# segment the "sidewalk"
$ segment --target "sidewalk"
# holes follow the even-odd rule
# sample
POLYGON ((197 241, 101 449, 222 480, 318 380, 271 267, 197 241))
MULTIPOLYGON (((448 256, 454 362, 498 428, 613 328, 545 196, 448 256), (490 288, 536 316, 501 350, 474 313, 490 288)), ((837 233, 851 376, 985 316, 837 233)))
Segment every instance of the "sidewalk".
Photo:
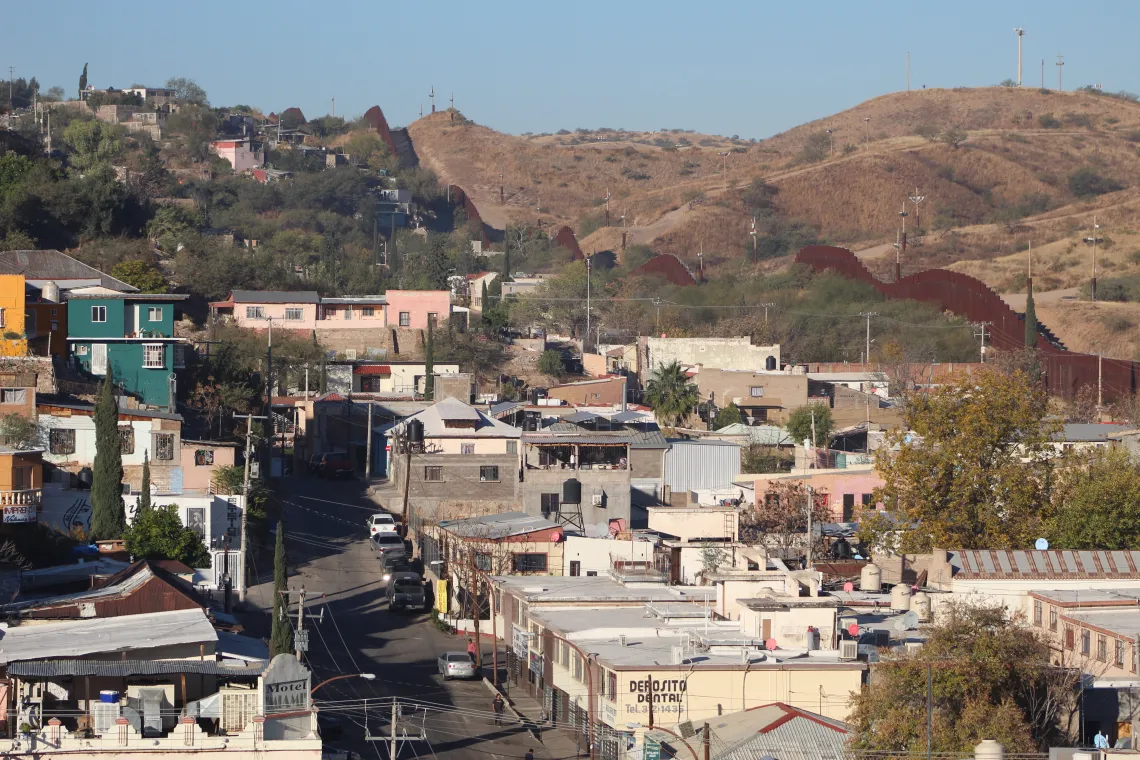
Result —
MULTIPOLYGON (((541 738, 535 743, 534 750, 537 757, 551 758, 551 760, 573 760, 580 757, 584 758, 588 756, 587 750, 583 747, 580 755, 572 730, 568 727, 552 727, 547 723, 540 723, 541 705, 521 688, 512 688, 510 696, 507 700, 508 708, 512 710, 533 727, 533 732, 541 738)), ((495 688, 484 678, 484 682, 491 691, 495 688)))

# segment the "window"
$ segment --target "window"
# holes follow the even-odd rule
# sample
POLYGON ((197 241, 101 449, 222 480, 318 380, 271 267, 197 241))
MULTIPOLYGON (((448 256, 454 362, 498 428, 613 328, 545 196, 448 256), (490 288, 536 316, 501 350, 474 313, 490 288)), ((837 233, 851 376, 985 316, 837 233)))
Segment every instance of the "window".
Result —
POLYGON ((348 308, 343 311, 344 315, 344 320, 353 320, 353 311, 351 307, 348 308))
POLYGON ((513 440, 507 440, 506 443, 506 453, 511 454, 517 454, 517 441, 513 440))
POLYGON ((854 516, 855 496, 854 494, 843 494, 843 501, 842 522, 851 522, 854 516))
POLYGON ((466 455, 473 455, 475 452, 475 443, 461 443, 461 454, 466 455))
POLYGON ((5 316, 5 309, 0 308, 0 328, 7 326, 5 316))
POLYGON ((442 466, 424 466, 424 481, 431 482, 443 482, 443 475, 442 466))
POLYGON ((163 315, 163 311, 162 307, 147 307, 147 320, 153 322, 158 322, 162 321, 163 315))
POLYGON ((570 561, 569 566, 570 571, 569 574, 572 577, 579 577, 581 574, 581 562, 574 560, 575 561, 570 561))
POLYGON ((296 307, 289 307, 284 310, 284 319, 288 321, 301 321, 303 318, 303 309, 296 307))
POLYGON ((433 328, 437 327, 438 319, 438 313, 429 312, 427 315, 427 324, 433 328))
POLYGON ((606 692, 607 698, 611 701, 616 701, 617 681, 616 673, 607 671, 606 676, 606 692))
POLYGON ((1099 635, 1097 642, 1097 651, 1096 656, 1098 661, 1107 662, 1107 640, 1105 636, 1099 635))
POLYGON ((51 454, 61 455, 74 454, 76 446, 75 444, 76 438, 75 429, 51 429, 49 436, 49 450, 51 454))
POLYGON ((1043 619, 1043 606, 1041 600, 1034 600, 1033 605, 1033 621, 1035 626, 1041 626, 1043 619))
POLYGON ((764 386, 751 386, 750 389, 750 396, 754 398, 759 398, 764 397, 764 386))
POLYGON ((1056 607, 1050 607, 1049 616, 1049 629, 1054 632, 1057 631, 1058 625, 1058 613, 1056 607))
POLYGON ((160 369, 165 367, 165 353, 163 344, 143 344, 143 364, 144 368, 158 368, 160 369))
POLYGON ((513 561, 514 571, 520 573, 534 573, 547 571, 547 554, 543 553, 522 553, 513 555, 513 561))
POLYGON ((59 331, 59 325, 58 321, 54 321, 50 322, 50 331, 55 332, 59 331))
POLYGON ((0 390, 0 403, 5 404, 26 404, 27 400, 27 390, 22 388, 5 388, 0 390))
POLYGON ((1074 649, 1074 630, 1072 626, 1066 626, 1064 629, 1064 645, 1066 649, 1074 649))
POLYGON ((1118 667, 1124 667, 1124 655, 1125 649, 1124 642, 1118 639, 1115 642, 1114 664, 1118 667))
POLYGON ((872 498, 873 494, 866 493, 861 495, 861 502, 864 507, 870 506, 872 503, 872 498))
POLYGON ((32 488, 32 467, 13 467, 13 490, 23 490, 32 488))
POLYGON ((480 552, 476 552, 474 555, 474 562, 477 569, 484 572, 492 572, 492 559, 490 553, 480 552))
POLYGON ((121 454, 133 454, 135 450, 135 438, 133 426, 128 425, 126 426, 120 426, 118 430, 120 437, 120 450, 121 454))
POLYGON ((1091 636, 1090 631, 1086 629, 1082 629, 1081 634, 1081 646, 1080 650, 1082 655, 1088 656, 1091 652, 1091 636))
POLYGON ((374 317, 374 307, 368 306, 362 308, 362 317, 374 317))
POLYGON ((265 319, 266 316, 264 307, 256 306, 246 306, 246 319, 265 319))
POLYGON ((157 461, 172 461, 174 458, 174 433, 154 433, 155 454, 154 459, 157 461))
POLYGON ((214 450, 196 450, 194 456, 194 462, 195 466, 212 466, 214 463, 214 450))
POLYGON ((573 676, 575 680, 582 682, 584 677, 583 668, 583 662, 581 656, 574 652, 573 657, 573 676))
POLYGON ((410 327, 410 312, 399 312, 399 327, 410 327))
POLYGON ((560 493, 544 493, 540 495, 541 512, 544 517, 548 517, 552 514, 557 514, 560 509, 560 493))
POLYGON ((499 467, 497 466, 484 465, 480 467, 480 482, 499 482, 499 467))
POLYGON ((107 320, 107 311, 106 306, 91 306, 91 321, 94 323, 105 323, 107 320))

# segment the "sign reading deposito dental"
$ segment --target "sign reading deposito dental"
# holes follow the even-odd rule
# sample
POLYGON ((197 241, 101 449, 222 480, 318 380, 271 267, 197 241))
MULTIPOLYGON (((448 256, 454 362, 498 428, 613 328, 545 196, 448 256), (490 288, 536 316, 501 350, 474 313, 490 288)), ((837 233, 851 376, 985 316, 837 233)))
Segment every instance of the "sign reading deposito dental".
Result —
POLYGON ((629 692, 632 698, 631 703, 626 704, 626 713, 647 713, 651 700, 654 711, 682 713, 687 684, 684 679, 646 679, 630 679, 629 684, 629 692))

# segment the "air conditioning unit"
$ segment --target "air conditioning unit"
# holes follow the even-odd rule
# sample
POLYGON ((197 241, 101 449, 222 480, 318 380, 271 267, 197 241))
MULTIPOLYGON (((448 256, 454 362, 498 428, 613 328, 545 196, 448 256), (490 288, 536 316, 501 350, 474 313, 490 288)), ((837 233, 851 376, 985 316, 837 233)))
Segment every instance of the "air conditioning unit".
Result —
POLYGON ((883 629, 877 629, 873 631, 874 637, 874 645, 877 647, 885 647, 890 645, 890 631, 883 629))
POLYGON ((843 640, 839 642, 839 660, 856 660, 858 657, 858 641, 853 640, 843 640))
POLYGON ((346 360, 353 361, 357 359, 357 349, 347 349, 344 351, 346 360))
POLYGON ((685 649, 681 646, 671 646, 671 665, 683 665, 685 660, 685 649))
POLYGON ((677 725, 677 729, 683 739, 691 738, 696 735, 692 721, 686 721, 677 725))
POLYGON ((905 650, 908 655, 912 655, 917 654, 921 650, 923 646, 923 642, 915 641, 908 641, 905 645, 905 650))
POLYGON ((600 507, 603 506, 604 493, 594 493, 592 495, 591 502, 592 506, 600 507))

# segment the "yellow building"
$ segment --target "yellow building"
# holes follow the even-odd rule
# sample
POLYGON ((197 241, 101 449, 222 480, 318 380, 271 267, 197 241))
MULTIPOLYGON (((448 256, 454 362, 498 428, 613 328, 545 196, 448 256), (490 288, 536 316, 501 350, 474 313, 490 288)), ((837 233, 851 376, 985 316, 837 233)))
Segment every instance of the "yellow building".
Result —
POLYGON ((27 356, 27 341, 25 333, 25 276, 16 274, 0 274, 0 357, 27 356))

